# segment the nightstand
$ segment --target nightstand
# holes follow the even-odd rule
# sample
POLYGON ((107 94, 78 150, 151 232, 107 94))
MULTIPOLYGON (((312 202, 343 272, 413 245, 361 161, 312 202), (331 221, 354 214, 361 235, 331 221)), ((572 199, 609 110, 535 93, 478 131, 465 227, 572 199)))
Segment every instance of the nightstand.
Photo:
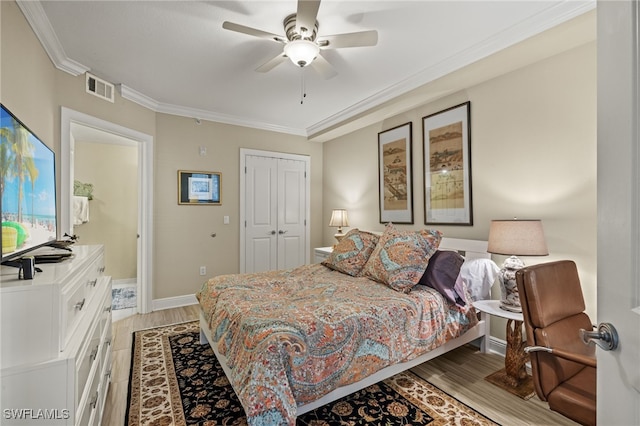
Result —
POLYGON ((331 253, 333 249, 332 247, 320 247, 314 249, 314 263, 320 263, 326 259, 328 258, 328 257, 331 253))
POLYGON ((505 358, 505 368, 498 371, 486 377, 488 381, 524 399, 529 399, 534 393, 533 383, 531 378, 526 371, 526 363, 530 357, 523 351, 527 345, 523 338, 522 334, 523 314, 505 310, 500 307, 500 300, 482 300, 473 302, 474 308, 482 313, 507 319, 506 334, 507 344, 505 358))

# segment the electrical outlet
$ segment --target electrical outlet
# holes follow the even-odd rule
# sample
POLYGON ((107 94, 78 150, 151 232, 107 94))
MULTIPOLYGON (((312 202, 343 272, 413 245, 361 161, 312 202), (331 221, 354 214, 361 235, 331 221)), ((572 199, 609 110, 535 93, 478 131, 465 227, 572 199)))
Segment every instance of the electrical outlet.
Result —
POLYGON ((202 276, 206 275, 206 266, 201 266, 200 269, 200 275, 202 276))

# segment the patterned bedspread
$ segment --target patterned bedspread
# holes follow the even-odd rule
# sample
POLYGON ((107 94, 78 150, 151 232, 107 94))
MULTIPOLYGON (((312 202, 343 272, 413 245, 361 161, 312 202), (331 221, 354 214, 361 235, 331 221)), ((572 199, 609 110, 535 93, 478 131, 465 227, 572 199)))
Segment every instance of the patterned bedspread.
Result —
POLYGON ((229 378, 243 405, 250 425, 295 424, 296 406, 316 400, 334 389, 357 381, 387 366, 412 359, 462 334, 477 322, 473 309, 449 305, 436 290, 418 285, 407 295, 364 277, 355 278, 314 263, 290 270, 218 276, 205 283, 197 296, 214 340, 209 344, 216 345, 220 353, 226 356, 231 373, 229 378))

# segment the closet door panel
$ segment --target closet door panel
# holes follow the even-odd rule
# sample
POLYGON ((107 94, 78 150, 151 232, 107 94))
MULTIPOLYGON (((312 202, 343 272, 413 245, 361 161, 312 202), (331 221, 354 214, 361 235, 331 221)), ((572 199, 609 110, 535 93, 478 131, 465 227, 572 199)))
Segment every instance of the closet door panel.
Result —
POLYGON ((306 193, 306 164, 302 161, 279 158, 278 166, 278 269, 286 269, 296 267, 305 264, 305 241, 306 193))
POLYGON ((254 156, 248 156, 247 161, 247 184, 245 194, 246 210, 245 259, 247 272, 256 272, 277 269, 277 222, 278 218, 277 211, 277 160, 273 158, 254 156))

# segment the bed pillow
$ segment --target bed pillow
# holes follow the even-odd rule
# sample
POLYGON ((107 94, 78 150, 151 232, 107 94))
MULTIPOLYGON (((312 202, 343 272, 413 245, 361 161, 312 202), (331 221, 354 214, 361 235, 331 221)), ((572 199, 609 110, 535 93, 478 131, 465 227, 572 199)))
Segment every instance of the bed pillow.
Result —
POLYGON ((374 234, 356 229, 352 229, 340 240, 331 253, 321 264, 340 272, 353 276, 358 276, 372 253, 378 241, 379 236, 374 234))
POLYGON ((464 261, 460 271, 460 275, 470 294, 472 301, 490 299, 491 288, 493 284, 498 276, 499 268, 491 259, 481 258, 464 261))
POLYGON ((465 296, 457 292, 455 287, 457 279, 460 273, 460 269, 464 262, 464 258, 455 251, 442 251, 438 250, 430 257, 425 273, 418 283, 430 287, 440 292, 452 305, 456 303, 462 306, 465 305, 465 296))
POLYGON ((363 269, 362 275, 387 285, 393 289, 407 294, 419 281, 426 269, 429 259, 439 246, 442 236, 440 232, 435 230, 403 231, 396 229, 390 222, 385 229, 370 257, 363 269))

